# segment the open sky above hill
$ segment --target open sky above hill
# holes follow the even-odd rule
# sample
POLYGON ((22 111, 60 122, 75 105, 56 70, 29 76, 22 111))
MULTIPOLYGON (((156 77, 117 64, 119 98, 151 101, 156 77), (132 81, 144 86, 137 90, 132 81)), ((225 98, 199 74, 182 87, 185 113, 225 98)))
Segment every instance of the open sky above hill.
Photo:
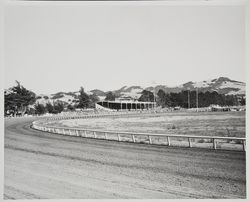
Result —
POLYGON ((98 89, 105 90, 114 90, 126 85, 137 85, 148 86, 158 84, 173 86, 182 84, 189 81, 199 81, 216 78, 223 76, 236 80, 245 81, 244 53, 245 49, 244 22, 244 8, 239 6, 146 6, 135 6, 131 5, 125 6, 114 5, 96 6, 47 6, 6 6, 5 11, 4 39, 5 43, 5 69, 4 76, 6 88, 14 85, 15 80, 19 81, 26 87, 37 93, 53 93, 61 91, 76 91, 82 86, 87 90, 98 89))

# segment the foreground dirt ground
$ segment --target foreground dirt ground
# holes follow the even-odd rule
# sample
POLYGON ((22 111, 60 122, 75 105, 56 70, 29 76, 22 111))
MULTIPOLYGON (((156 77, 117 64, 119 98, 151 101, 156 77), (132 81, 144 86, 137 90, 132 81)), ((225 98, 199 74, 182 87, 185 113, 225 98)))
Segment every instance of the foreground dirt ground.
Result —
POLYGON ((72 137, 40 132, 30 128, 30 123, 35 118, 20 118, 16 119, 6 119, 5 121, 4 198, 7 199, 36 199, 89 198, 144 198, 168 198, 246 198, 246 164, 244 152, 230 151, 217 151, 202 149, 180 148, 152 145, 138 144, 72 137))

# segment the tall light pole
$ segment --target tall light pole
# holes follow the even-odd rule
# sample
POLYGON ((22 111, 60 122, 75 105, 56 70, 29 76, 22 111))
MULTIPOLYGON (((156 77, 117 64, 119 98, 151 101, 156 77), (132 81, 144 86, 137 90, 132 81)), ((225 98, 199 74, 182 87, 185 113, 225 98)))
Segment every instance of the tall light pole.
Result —
POLYGON ((188 110, 190 107, 190 88, 186 89, 188 90, 188 110))

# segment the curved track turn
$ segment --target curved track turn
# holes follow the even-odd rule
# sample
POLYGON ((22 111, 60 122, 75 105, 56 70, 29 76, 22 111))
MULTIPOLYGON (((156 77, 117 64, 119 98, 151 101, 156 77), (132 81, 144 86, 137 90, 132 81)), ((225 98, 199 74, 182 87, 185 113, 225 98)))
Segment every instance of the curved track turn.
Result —
POLYGON ((246 169, 245 152, 229 151, 219 151, 190 148, 176 148, 161 146, 109 141, 65 136, 42 132, 31 129, 29 124, 37 118, 14 118, 5 120, 4 181, 4 199, 33 199, 92 198, 163 198, 167 199, 172 198, 246 198, 246 169))

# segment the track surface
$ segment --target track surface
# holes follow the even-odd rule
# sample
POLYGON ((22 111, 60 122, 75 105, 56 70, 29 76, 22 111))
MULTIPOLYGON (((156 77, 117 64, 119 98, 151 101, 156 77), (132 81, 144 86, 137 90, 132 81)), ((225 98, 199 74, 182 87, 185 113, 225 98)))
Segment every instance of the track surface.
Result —
POLYGON ((203 149, 185 148, 175 148, 163 146, 136 144, 65 136, 41 132, 30 128, 30 123, 36 118, 18 118, 14 119, 5 119, 5 137, 4 194, 4 199, 34 199, 89 198, 181 198, 246 198, 246 165, 244 152, 230 151, 216 151, 203 149))

